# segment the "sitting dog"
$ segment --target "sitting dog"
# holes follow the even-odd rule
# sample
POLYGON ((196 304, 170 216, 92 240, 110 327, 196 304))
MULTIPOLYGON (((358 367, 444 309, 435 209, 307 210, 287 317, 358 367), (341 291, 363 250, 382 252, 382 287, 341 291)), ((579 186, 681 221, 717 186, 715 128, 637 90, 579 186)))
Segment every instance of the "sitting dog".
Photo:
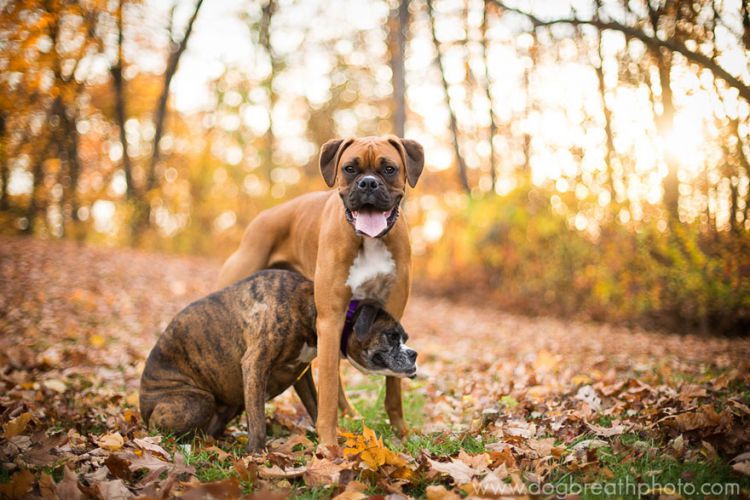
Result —
MULTIPOLYGON (((140 386, 140 411, 147 425, 178 434, 200 431, 210 435, 221 435, 227 423, 245 409, 248 423, 248 449, 254 451, 264 446, 266 433, 265 428, 264 403, 293 385, 313 421, 317 416, 317 395, 309 364, 317 354, 316 311, 313 295, 313 283, 297 273, 283 270, 265 270, 190 304, 175 317, 158 340, 147 359, 140 386)), ((341 345, 341 353, 362 372, 399 377, 414 377, 417 352, 405 346, 407 335, 399 323, 376 303, 364 301, 350 305, 341 345)))

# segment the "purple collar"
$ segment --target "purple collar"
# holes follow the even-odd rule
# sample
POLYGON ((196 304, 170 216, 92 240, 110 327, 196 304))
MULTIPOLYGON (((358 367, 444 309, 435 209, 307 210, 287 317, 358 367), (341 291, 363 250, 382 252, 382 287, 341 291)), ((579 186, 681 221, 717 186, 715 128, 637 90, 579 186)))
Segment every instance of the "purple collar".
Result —
POLYGON ((359 305, 361 301, 354 299, 350 301, 346 314, 345 322, 342 334, 341 341, 341 346, 340 346, 342 354, 346 357, 347 351, 347 346, 349 337, 352 332, 354 323, 354 316, 359 305))

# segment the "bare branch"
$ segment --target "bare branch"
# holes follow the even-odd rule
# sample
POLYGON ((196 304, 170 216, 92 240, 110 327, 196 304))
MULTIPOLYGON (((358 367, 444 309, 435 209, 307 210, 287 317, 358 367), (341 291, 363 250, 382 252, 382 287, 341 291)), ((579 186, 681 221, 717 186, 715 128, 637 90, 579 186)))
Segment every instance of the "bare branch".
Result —
POLYGON ((204 0, 198 0, 193 13, 189 21, 184 35, 182 39, 178 44, 170 43, 170 53, 166 69, 164 75, 164 81, 162 89, 154 116, 154 121, 155 131, 152 154, 149 166, 146 184, 146 191, 149 191, 155 187, 156 181, 156 166, 160 158, 160 152, 159 143, 162 137, 164 129, 164 125, 167 109, 167 103, 172 79, 177 69, 181 57, 187 46, 188 41, 192 32, 194 24, 202 4, 204 0))
POLYGON ((459 180, 463 189, 467 194, 471 192, 467 176, 467 168, 463 157, 460 151, 457 121, 456 114, 452 106, 449 91, 449 86, 446 79, 442 60, 440 43, 437 38, 435 27, 435 21, 432 0, 426 2, 429 17, 432 39, 436 53, 435 58, 435 63, 439 71, 446 99, 450 120, 450 128, 452 136, 455 156, 457 161, 458 167, 459 180))
POLYGON ((126 196, 128 200, 132 200, 136 194, 132 173, 132 165, 128 150, 125 127, 126 118, 125 85, 122 71, 124 62, 123 51, 123 43, 124 39, 123 28, 123 0, 120 0, 116 11, 117 21, 117 59, 115 64, 110 69, 114 89, 115 101, 115 113, 117 122, 119 129, 119 137, 122 148, 122 165, 126 183, 126 196))
POLYGON ((750 87, 705 55, 691 50, 681 43, 674 40, 662 40, 646 33, 639 29, 613 21, 604 21, 595 19, 587 20, 574 18, 543 20, 529 13, 507 5, 502 0, 491 0, 498 6, 508 11, 522 15, 531 21, 535 27, 546 27, 559 24, 568 24, 573 26, 588 25, 604 30, 618 31, 630 39, 636 39, 642 42, 653 51, 658 51, 663 48, 680 54, 690 61, 710 70, 717 76, 725 81, 730 87, 735 88, 743 99, 750 103, 750 87))

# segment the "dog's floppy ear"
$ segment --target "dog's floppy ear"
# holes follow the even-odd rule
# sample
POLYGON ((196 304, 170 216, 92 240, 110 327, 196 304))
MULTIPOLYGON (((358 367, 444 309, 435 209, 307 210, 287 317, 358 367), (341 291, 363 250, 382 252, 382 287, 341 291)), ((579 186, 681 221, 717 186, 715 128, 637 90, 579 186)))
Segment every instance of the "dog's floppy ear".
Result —
POLYGON ((370 332, 373 324, 379 312, 380 308, 372 304, 364 304, 360 306, 353 328, 357 338, 361 342, 365 340, 370 332))
POLYGON ((344 150, 354 141, 351 137, 346 139, 335 139, 327 141, 321 148, 319 159, 319 164, 322 175, 328 187, 333 187, 336 179, 339 159, 344 150))
POLYGON ((389 141, 399 152, 406 171, 406 179, 411 187, 415 187, 424 167, 424 155, 423 146, 414 140, 399 138, 395 136, 390 136, 389 141))

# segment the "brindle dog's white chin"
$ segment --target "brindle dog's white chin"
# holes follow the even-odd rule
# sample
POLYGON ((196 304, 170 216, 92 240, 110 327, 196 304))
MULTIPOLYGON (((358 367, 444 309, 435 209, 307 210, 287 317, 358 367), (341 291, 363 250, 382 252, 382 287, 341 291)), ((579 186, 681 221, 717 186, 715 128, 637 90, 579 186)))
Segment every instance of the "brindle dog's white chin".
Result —
POLYGON ((396 372, 386 369, 374 370, 368 369, 364 367, 352 359, 351 357, 347 356, 347 360, 357 369, 364 374, 369 375, 378 375, 395 377, 400 378, 412 378, 416 377, 417 369, 416 363, 414 366, 414 371, 410 372, 396 372))

